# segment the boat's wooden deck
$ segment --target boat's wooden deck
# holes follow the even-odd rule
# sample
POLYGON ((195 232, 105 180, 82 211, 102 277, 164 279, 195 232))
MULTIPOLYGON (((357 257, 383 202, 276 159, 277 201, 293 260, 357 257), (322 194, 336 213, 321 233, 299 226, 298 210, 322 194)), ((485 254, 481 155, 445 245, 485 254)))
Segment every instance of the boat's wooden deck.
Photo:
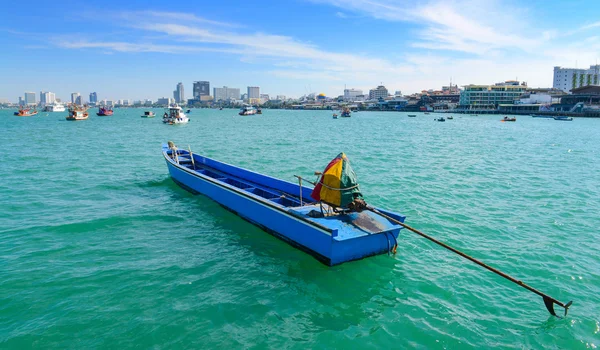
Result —
POLYGON ((337 235, 333 235, 335 240, 345 240, 372 234, 382 233, 388 231, 399 228, 381 216, 370 211, 364 211, 359 213, 355 212, 347 214, 336 214, 331 216, 319 217, 313 217, 308 214, 312 211, 320 212, 320 206, 316 204, 301 206, 288 209, 295 214, 300 215, 311 221, 315 222, 321 225, 337 231, 337 235))

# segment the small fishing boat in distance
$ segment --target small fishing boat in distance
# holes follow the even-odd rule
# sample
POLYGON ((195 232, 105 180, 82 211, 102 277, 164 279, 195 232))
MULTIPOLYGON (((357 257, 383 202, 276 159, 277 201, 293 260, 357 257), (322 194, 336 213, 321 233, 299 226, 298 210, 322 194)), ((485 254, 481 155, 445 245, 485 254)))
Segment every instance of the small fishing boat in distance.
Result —
POLYGON ((262 114, 262 109, 260 107, 256 107, 256 114, 262 114))
POLYGON ((69 108, 69 113, 67 117, 66 116, 66 120, 73 121, 85 120, 89 118, 89 113, 87 112, 87 108, 83 106, 73 106, 69 108))
POLYGON ((342 109, 341 116, 343 118, 347 118, 351 117, 351 110, 349 108, 345 107, 342 109))
POLYGON ((335 112, 332 117, 334 118, 332 119, 338 119, 338 116, 335 112))
POLYGON ((538 118, 553 119, 554 117, 550 115, 532 115, 532 118, 538 118))
POLYGON ((434 119, 434 121, 443 122, 444 122, 447 120, 443 117, 438 118, 434 119))
POLYGON ((188 114, 192 113, 191 112, 191 110, 189 109, 185 112, 188 114))
POLYGON ((184 114, 182 108, 180 107, 176 104, 175 104, 171 106, 170 106, 163 116, 163 123, 171 125, 178 124, 184 124, 189 122, 189 118, 184 114))
POLYGON ((252 106, 248 105, 244 105, 240 110, 239 115, 245 116, 248 115, 253 115, 257 114, 257 109, 252 106))
POLYGON ((502 119, 500 120, 503 122, 516 122, 516 117, 514 117, 510 118, 506 116, 502 119))
MULTIPOLYGON (((325 264, 330 266, 388 252, 395 247, 401 227, 393 223, 381 215, 367 210, 359 211, 351 209, 353 203, 358 203, 361 196, 357 184, 341 183, 342 179, 348 180, 357 180, 346 156, 341 154, 330 162, 325 171, 327 177, 322 177, 314 190, 299 183, 292 183, 248 170, 193 153, 188 150, 179 150, 173 143, 163 144, 162 150, 171 178, 185 189, 205 195, 250 222, 288 243, 310 254, 325 264), (337 177, 329 173, 344 173, 337 177), (328 190, 335 187, 341 191, 328 190)), ((399 221, 404 221, 404 216, 382 209, 377 209, 382 213, 399 221)))
POLYGON ((554 120, 563 121, 573 121, 573 118, 572 117, 564 116, 557 116, 553 117, 554 120))
POLYGON ((155 113, 152 111, 146 111, 145 110, 144 115, 140 116, 143 118, 153 118, 155 117, 155 113))
POLYGON ((449 116, 445 119, 449 120, 453 120, 453 116, 449 116))
POLYGON ((115 113, 114 112, 111 107, 99 107, 97 114, 97 116, 111 116, 115 113))
POLYGON ((32 112, 30 108, 21 108, 16 112, 14 112, 15 117, 16 116, 23 117, 29 117, 34 116, 38 114, 38 112, 34 107, 34 110, 32 112))
POLYGON ((414 114, 408 114, 408 118, 409 117, 413 118, 417 116, 414 114))

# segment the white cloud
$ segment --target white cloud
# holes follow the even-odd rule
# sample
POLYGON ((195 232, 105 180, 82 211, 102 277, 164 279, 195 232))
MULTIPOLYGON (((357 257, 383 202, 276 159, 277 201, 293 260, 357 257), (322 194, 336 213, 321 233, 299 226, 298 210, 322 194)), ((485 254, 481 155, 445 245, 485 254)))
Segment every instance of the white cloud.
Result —
POLYGON ((345 13, 341 12, 340 13, 339 11, 335 13, 335 16, 343 19, 349 18, 348 17, 345 13))
POLYGON ((408 22, 421 28, 416 33, 416 37, 421 39, 412 43, 412 47, 440 50, 458 51, 483 55, 492 50, 503 49, 519 49, 525 51, 532 51, 544 41, 545 36, 540 30, 537 36, 535 31, 523 35, 522 26, 523 20, 518 17, 526 11, 510 6, 506 1, 453 0, 437 0, 424 3, 419 2, 413 3, 397 0, 314 0, 320 3, 325 3, 351 11, 369 15, 374 18, 389 21, 395 21, 408 22))
MULTIPOLYGON (((527 11, 493 1, 455 0, 447 3, 437 0, 425 3, 408 4, 390 0, 315 0, 321 2, 344 8, 338 17, 346 16, 349 10, 387 21, 402 21, 410 24, 414 31, 414 40, 398 58, 384 58, 381 52, 366 54, 334 51, 288 36, 239 29, 227 22, 215 21, 190 14, 150 11, 120 13, 118 18, 127 19, 118 23, 133 30, 131 40, 112 41, 105 38, 99 32, 97 40, 82 38, 75 40, 63 38, 54 42, 58 46, 71 49, 93 49, 105 52, 151 52, 175 54, 181 53, 190 54, 206 52, 216 52, 235 55, 244 63, 267 66, 264 72, 277 78, 302 80, 324 86, 343 82, 355 87, 367 90, 382 81, 391 89, 412 92, 446 85, 452 76, 455 83, 463 84, 474 83, 487 84, 517 77, 536 86, 548 86, 552 81, 552 66, 575 61, 578 56, 581 62, 594 62, 594 55, 600 56, 600 39, 593 37, 584 42, 561 45, 561 50, 554 49, 551 44, 559 35, 556 31, 526 28, 522 23, 527 23, 527 11), (461 52, 457 56, 448 52, 461 52)), ((585 26, 589 29, 600 24, 595 23, 585 26)))

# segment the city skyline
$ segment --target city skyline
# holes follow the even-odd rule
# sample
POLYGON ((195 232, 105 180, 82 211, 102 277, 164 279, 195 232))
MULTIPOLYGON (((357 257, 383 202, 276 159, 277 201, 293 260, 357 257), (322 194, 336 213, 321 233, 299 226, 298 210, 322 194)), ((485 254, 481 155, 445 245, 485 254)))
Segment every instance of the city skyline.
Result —
POLYGON ((450 3, 439 1, 417 4, 378 0, 310 0, 287 3, 285 12, 267 2, 264 11, 256 11, 249 21, 239 24, 239 17, 253 8, 252 4, 234 2, 228 5, 206 3, 200 13, 189 1, 177 1, 166 6, 158 3, 144 4, 142 12, 135 3, 124 5, 111 0, 106 5, 110 12, 86 4, 36 3, 25 13, 0 14, 5 27, 0 28, 0 43, 13 54, 0 58, 0 74, 4 82, 0 88, 0 97, 15 101, 25 91, 51 91, 64 100, 73 91, 98 91, 101 96, 112 99, 126 98, 131 100, 172 96, 174 83, 181 82, 190 92, 194 81, 202 79, 214 86, 246 87, 259 85, 262 91, 296 97, 313 92, 334 96, 342 94, 345 86, 367 91, 383 83, 390 91, 400 90, 407 94, 448 84, 450 80, 460 85, 487 84, 512 79, 528 81, 529 86, 552 87, 553 67, 586 68, 596 63, 600 55, 600 38, 594 35, 600 24, 592 15, 600 6, 596 1, 582 4, 586 9, 564 7, 557 1, 520 3, 492 1, 472 6, 466 1, 459 0, 450 3), (23 30, 10 30, 25 22, 32 24, 23 30), (466 6, 470 8, 468 16, 460 9, 466 6))

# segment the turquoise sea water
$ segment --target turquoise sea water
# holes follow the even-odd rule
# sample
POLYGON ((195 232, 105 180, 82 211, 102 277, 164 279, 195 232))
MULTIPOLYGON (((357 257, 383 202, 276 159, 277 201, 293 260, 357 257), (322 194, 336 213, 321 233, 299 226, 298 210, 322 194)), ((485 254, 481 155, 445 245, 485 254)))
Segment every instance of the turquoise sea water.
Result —
POLYGON ((91 116, 87 121, 66 122, 63 113, 43 113, 31 118, 14 117, 11 110, 0 110, 0 138, 4 152, 0 170, 0 348, 293 348, 545 348, 582 349, 600 346, 600 216, 600 120, 580 119, 570 122, 518 117, 517 123, 502 123, 499 116, 455 116, 454 120, 436 123, 433 114, 409 118, 403 113, 358 112, 352 118, 333 120, 330 112, 265 110, 263 115, 240 118, 235 110, 193 110, 188 125, 166 126, 158 119, 139 118, 144 110, 118 109, 112 117, 91 116), (217 159, 294 182, 293 174, 309 176, 342 151, 348 154, 368 203, 407 214, 407 223, 477 257, 560 300, 575 300, 567 319, 550 317, 539 297, 405 230, 401 235, 396 256, 382 255, 330 268, 235 216, 205 197, 188 193, 171 182, 159 147, 168 140, 217 159))

